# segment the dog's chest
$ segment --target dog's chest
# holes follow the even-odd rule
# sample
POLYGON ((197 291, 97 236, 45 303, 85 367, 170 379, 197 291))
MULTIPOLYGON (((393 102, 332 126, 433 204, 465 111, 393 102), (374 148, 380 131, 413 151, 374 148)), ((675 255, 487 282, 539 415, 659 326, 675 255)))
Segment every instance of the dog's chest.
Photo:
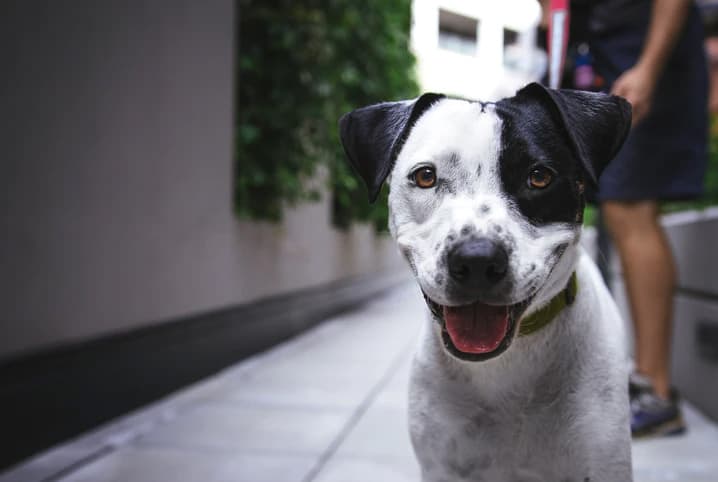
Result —
POLYGON ((580 454, 586 452, 583 439, 575 437, 577 425, 582 423, 581 406, 572 383, 575 373, 565 359, 538 370, 531 359, 521 360, 516 359, 503 370, 496 365, 490 376, 481 376, 459 369, 455 365, 436 362, 431 353, 441 356, 440 352, 430 349, 422 354, 430 359, 417 360, 412 374, 410 416, 413 444, 426 472, 426 480, 475 481, 479 480, 506 481, 573 480, 583 482, 590 470, 582 463, 580 454), (517 373, 523 373, 522 378, 510 380, 517 373))
POLYGON ((554 474, 575 475, 571 480, 580 480, 581 467, 577 467, 575 454, 582 450, 570 436, 574 421, 573 412, 567 401, 547 391, 533 396, 517 396, 510 402, 505 400, 501 405, 487 404, 485 400, 464 395, 460 404, 437 401, 428 405, 416 400, 412 410, 412 435, 415 446, 421 452, 420 457, 430 462, 424 466, 444 478, 450 474, 450 480, 460 481, 491 480, 531 481, 545 480, 554 474))

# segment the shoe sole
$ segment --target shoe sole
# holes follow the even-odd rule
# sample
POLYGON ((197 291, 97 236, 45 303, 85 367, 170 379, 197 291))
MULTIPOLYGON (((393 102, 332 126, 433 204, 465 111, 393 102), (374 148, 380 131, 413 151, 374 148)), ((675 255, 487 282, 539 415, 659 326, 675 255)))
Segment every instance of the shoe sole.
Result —
POLYGON ((633 438, 642 440, 660 437, 680 435, 686 432, 686 427, 682 417, 679 417, 662 423, 658 425, 632 433, 633 438))

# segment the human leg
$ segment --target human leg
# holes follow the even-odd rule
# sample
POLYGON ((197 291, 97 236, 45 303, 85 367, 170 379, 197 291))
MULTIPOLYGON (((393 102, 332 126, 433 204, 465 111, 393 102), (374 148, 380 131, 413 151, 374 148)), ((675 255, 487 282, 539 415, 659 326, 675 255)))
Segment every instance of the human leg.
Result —
POLYGON ((620 257, 634 326, 636 371, 649 379, 657 396, 668 400, 670 393, 670 350, 671 320, 673 308, 673 296, 676 279, 676 272, 671 249, 659 220, 659 209, 656 201, 625 202, 621 201, 607 201, 602 204, 603 218, 620 257))

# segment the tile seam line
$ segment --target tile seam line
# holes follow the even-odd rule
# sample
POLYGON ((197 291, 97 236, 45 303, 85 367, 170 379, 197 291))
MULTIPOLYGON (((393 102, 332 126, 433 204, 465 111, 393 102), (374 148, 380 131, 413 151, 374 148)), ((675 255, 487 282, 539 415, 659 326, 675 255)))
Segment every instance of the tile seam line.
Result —
MULTIPOLYGON (((55 482, 60 481, 69 475, 98 460, 109 455, 121 448, 132 445, 135 441, 141 438, 148 433, 155 430, 159 426, 167 424, 186 412, 193 403, 190 399, 186 401, 179 402, 175 409, 173 416, 169 419, 162 417, 161 413, 153 413, 146 422, 134 422, 123 430, 121 430, 121 434, 130 431, 132 427, 145 427, 145 430, 135 431, 130 435, 124 438, 120 441, 111 441, 106 439, 98 445, 97 449, 56 470, 51 474, 39 480, 38 482, 55 482)), ((168 403, 171 398, 167 398, 160 401, 151 403, 151 406, 158 404, 156 408, 160 412, 164 410, 159 407, 168 403)), ((134 414, 140 414, 146 410, 151 410, 153 409, 144 407, 134 414)), ((122 423, 117 421, 109 423, 108 427, 122 423)), ((80 437, 90 436, 91 432, 86 435, 80 437)))
POLYGON ((337 435, 332 441, 327 448, 319 457, 317 462, 303 478, 301 482, 313 482, 321 472, 331 458, 336 452, 367 411, 382 389, 387 385, 391 378, 398 370, 407 355, 411 353, 414 345, 414 339, 408 343, 401 349, 399 353, 391 362, 386 372, 372 388, 353 413, 337 435))
POLYGON ((110 445, 103 445, 95 451, 67 466, 63 468, 51 475, 40 480, 40 482, 54 482, 59 481, 63 478, 77 471, 83 467, 90 464, 95 461, 100 459, 115 451, 116 448, 110 445))

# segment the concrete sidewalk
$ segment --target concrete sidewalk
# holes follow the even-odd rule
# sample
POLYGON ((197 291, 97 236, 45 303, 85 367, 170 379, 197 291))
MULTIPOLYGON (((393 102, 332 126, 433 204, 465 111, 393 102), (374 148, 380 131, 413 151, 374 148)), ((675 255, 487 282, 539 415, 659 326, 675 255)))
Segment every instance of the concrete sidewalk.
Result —
MULTIPOLYGON (((207 380, 79 438, 48 451, 0 476, 0 482, 19 481, 107 482, 227 481, 266 482, 388 482, 419 481, 419 472, 408 440, 406 415, 407 381, 411 354, 424 313, 423 301, 413 284, 407 284, 360 309, 332 319, 305 334, 267 352, 236 365, 207 380)), ((634 444, 634 468, 637 482, 671 481, 692 482, 714 482, 718 480, 718 428, 687 404, 684 409, 690 431, 684 436, 634 444)))

